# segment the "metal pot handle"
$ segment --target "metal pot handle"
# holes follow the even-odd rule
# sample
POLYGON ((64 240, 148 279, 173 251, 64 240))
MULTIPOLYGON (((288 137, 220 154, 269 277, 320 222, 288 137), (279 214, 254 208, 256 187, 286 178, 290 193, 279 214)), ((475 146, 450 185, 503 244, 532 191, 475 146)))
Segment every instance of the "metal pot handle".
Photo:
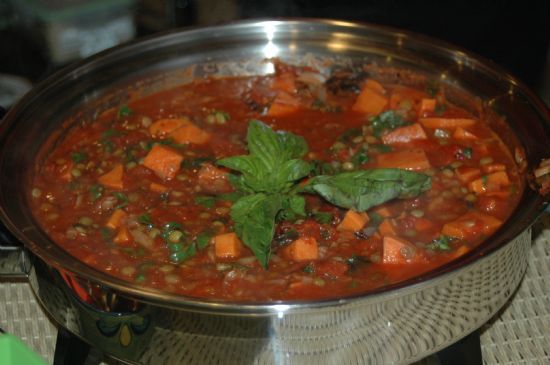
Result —
POLYGON ((0 278, 23 278, 27 277, 29 262, 28 257, 23 247, 9 232, 1 222, 0 225, 0 278))

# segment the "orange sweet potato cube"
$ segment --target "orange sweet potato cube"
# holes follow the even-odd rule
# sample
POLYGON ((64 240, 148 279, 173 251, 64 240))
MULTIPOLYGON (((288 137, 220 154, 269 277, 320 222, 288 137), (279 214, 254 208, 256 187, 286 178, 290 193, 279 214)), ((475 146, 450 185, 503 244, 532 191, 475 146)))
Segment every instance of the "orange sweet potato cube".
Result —
POLYGON ((388 103, 388 99, 383 95, 376 91, 368 87, 364 87, 352 107, 354 111, 370 115, 377 115, 381 113, 384 109, 388 103))
POLYGON ((236 233, 232 232, 218 235, 213 238, 215 249, 215 253, 216 257, 221 258, 235 258, 240 256, 243 246, 241 242, 236 233))
POLYGON ((363 228, 365 224, 370 220, 367 214, 363 212, 359 213, 352 210, 348 210, 345 215, 341 223, 338 225, 337 229, 343 231, 347 231, 354 232, 358 231, 363 228))
POLYGON ((120 209, 116 209, 111 215, 105 225, 105 226, 114 230, 120 227, 123 222, 126 218, 127 214, 124 210, 120 209))
POLYGON ((161 145, 155 145, 144 158, 143 165, 154 171, 156 175, 163 179, 171 179, 175 177, 180 168, 180 165, 183 158, 179 153, 168 147, 161 145))
POLYGON ((318 244, 315 238, 311 237, 302 237, 292 242, 287 248, 287 252, 293 261, 305 261, 316 260, 318 257, 318 244))
POLYGON ((112 170, 103 175, 98 178, 100 184, 113 189, 122 190, 123 188, 123 176, 124 170, 122 164, 117 164, 112 170))

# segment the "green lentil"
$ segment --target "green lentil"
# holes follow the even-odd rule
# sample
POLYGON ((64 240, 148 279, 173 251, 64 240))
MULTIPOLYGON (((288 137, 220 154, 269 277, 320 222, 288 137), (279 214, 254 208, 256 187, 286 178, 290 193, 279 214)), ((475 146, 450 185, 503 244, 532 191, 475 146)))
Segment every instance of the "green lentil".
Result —
POLYGON ((78 222, 83 225, 86 226, 91 226, 93 224, 93 220, 90 218, 86 216, 82 217, 81 217, 78 222))
POLYGON ((410 212, 411 215, 417 218, 420 218, 424 216, 424 211, 417 209, 415 209, 410 212))
POLYGON ((485 157, 481 158, 479 162, 481 166, 482 165, 485 165, 493 163, 493 161, 494 161, 492 157, 485 157))

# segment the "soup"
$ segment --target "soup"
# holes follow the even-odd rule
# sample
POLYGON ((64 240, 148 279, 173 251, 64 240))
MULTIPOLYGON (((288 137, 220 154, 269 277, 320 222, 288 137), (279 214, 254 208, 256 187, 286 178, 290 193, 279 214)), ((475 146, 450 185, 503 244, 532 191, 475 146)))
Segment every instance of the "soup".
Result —
POLYGON ((347 296, 366 292, 417 276, 464 255, 496 231, 511 213, 523 192, 517 167, 508 149, 487 123, 446 100, 444 88, 429 82, 424 90, 385 83, 368 76, 363 68, 335 68, 327 75, 313 69, 276 63, 276 72, 270 76, 206 78, 143 98, 104 113, 93 120, 83 120, 65 135, 37 168, 29 197, 37 218, 51 238, 77 259, 97 269, 129 281, 191 297, 229 301, 313 300, 347 296))

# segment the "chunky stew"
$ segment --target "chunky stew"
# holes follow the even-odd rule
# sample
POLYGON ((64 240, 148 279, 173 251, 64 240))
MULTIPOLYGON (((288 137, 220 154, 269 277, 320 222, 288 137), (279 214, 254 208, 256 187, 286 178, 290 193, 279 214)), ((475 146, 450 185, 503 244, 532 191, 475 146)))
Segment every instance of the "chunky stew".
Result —
POLYGON ((105 112, 93 120, 83 120, 63 137, 38 167, 29 193, 36 217, 52 239, 77 259, 97 269, 138 284, 201 299, 247 302, 333 298, 363 293, 419 275, 462 256, 495 232, 511 213, 519 199, 522 187, 516 166, 507 148, 485 121, 446 101, 444 88, 428 81, 423 89, 379 82, 361 68, 335 68, 329 73, 277 63, 275 74, 267 76, 199 79, 186 85, 137 100, 105 112))

